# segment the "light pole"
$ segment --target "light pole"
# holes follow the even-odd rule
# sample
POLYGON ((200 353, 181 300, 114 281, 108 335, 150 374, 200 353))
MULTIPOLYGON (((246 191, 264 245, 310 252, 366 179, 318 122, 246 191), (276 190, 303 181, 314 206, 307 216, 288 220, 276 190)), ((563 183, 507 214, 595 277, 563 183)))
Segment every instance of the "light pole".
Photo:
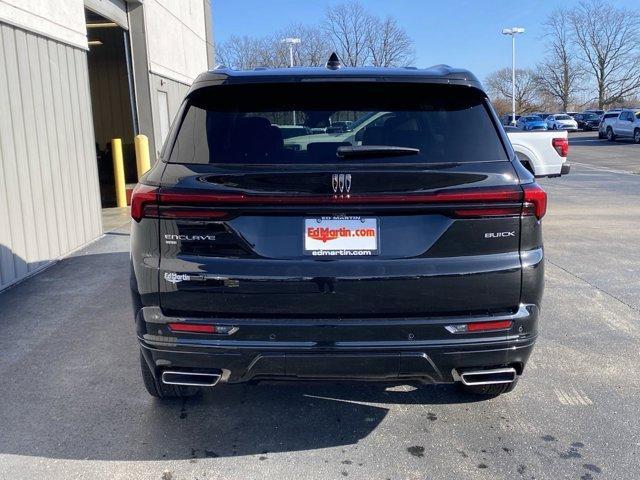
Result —
MULTIPOLYGON (((281 40, 281 43, 285 43, 289 45, 289 51, 290 67, 294 67, 293 46, 301 43, 300 38, 287 37, 281 40)), ((296 116, 296 112, 294 107, 293 114, 293 125, 297 125, 296 116)))
POLYGON ((502 34, 506 35, 510 35, 512 38, 512 120, 511 122, 514 126, 516 122, 515 118, 516 114, 515 107, 515 36, 518 34, 524 33, 526 29, 519 27, 513 27, 511 28, 506 28, 502 30, 502 34))

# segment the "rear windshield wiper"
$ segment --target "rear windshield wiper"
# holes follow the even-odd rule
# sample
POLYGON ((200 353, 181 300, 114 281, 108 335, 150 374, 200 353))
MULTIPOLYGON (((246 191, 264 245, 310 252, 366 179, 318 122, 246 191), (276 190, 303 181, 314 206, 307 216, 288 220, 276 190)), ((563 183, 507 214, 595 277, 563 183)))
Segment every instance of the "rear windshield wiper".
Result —
POLYGON ((416 148, 380 145, 363 145, 361 146, 341 146, 337 148, 336 155, 340 158, 347 159, 356 158, 377 158, 415 155, 420 153, 420 149, 416 148))

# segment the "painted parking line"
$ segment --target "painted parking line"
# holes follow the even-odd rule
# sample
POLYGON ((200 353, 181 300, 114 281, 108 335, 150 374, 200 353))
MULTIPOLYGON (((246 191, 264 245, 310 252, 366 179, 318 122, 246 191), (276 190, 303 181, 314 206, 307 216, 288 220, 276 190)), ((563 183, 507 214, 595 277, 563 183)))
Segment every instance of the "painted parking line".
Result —
POLYGON ((562 405, 575 406, 588 406, 593 405, 593 401, 588 397, 584 391, 573 388, 561 389, 563 388, 553 388, 554 392, 558 400, 562 405))
POLYGON ((587 164, 571 161, 571 165, 574 165, 582 167, 593 170, 611 173, 629 175, 638 175, 630 171, 620 170, 603 167, 599 167, 587 164))

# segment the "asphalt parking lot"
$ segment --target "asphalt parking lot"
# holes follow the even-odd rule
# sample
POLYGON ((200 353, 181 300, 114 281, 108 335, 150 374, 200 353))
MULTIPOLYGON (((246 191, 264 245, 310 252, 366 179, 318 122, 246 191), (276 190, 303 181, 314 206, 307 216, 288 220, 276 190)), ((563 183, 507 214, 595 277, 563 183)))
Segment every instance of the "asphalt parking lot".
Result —
POLYGON ((128 292, 128 228, 113 231, 87 248, 0 295, 0 478, 5 479, 251 479, 255 478, 302 479, 614 479, 636 479, 640 449, 640 376, 636 375, 640 349, 640 174, 640 144, 599 142, 595 133, 570 135, 572 171, 568 177, 540 181, 549 193, 549 212, 544 221, 547 262, 541 333, 534 355, 514 393, 483 401, 462 395, 452 386, 353 384, 267 384, 220 387, 192 400, 160 402, 148 396, 141 383, 128 292))

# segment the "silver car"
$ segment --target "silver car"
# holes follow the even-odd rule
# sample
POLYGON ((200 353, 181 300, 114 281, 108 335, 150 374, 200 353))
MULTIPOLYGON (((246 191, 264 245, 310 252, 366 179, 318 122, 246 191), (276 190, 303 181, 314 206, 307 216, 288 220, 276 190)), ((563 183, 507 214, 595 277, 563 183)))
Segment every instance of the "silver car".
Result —
POLYGON ((578 131, 578 125, 576 120, 567 114, 554 114, 548 116, 545 120, 547 124, 547 128, 551 130, 557 130, 578 131))

